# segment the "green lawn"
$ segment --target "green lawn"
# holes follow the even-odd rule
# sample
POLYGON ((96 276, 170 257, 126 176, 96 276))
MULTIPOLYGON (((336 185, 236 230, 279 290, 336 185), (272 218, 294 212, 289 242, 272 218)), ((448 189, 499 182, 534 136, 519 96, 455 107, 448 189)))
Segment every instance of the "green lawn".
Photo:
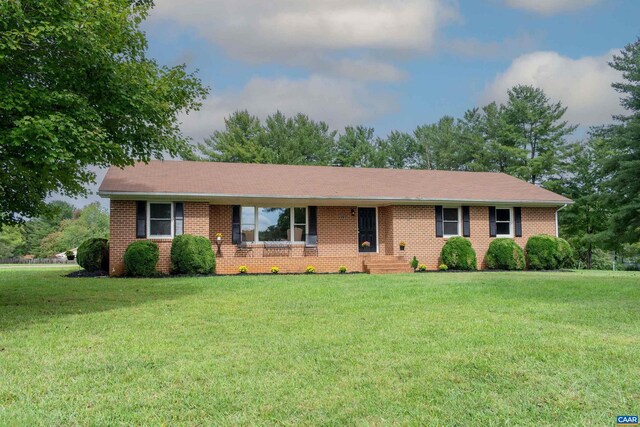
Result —
POLYGON ((267 276, 163 279, 74 279, 61 277, 68 269, 0 269, 0 425, 70 425, 157 424, 214 425, 242 424, 333 425, 613 425, 615 415, 640 413, 640 273, 480 273, 462 274, 267 276))

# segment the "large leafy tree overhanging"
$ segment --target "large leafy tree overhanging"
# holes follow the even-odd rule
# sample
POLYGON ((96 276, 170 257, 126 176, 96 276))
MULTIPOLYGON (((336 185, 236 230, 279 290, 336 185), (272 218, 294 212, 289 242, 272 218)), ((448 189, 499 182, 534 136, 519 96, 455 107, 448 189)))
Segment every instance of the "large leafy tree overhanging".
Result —
POLYGON ((185 66, 165 67, 146 57, 147 41, 139 26, 153 5, 151 1, 113 0, 9 0, 0 3, 0 224, 11 222, 25 216, 35 216, 43 211, 45 197, 55 191, 71 196, 84 195, 88 183, 96 178, 87 166, 123 166, 165 155, 179 155, 187 149, 187 141, 178 128, 178 114, 198 108, 207 91, 195 75, 186 71, 185 66))
POLYGON ((614 198, 611 202, 617 207, 613 217, 611 230, 614 235, 619 237, 621 242, 632 243, 640 241, 640 39, 634 43, 627 45, 619 55, 614 56, 610 66, 622 73, 624 81, 612 84, 614 88, 623 95, 621 103, 631 114, 617 117, 618 123, 604 130, 611 139, 612 145, 615 149, 615 154, 611 156, 606 166, 607 171, 611 173, 611 180, 610 185, 614 193, 614 198))

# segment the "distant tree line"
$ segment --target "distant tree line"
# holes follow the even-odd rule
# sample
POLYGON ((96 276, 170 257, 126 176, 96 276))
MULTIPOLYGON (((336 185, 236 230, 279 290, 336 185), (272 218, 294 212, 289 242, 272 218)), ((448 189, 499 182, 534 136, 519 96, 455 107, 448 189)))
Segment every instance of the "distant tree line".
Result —
POLYGON ((197 146, 195 152, 182 155, 185 159, 206 161, 363 167, 429 169, 503 172, 570 197, 575 203, 560 211, 560 232, 575 248, 580 260, 587 268, 607 262, 605 251, 613 251, 620 256, 638 256, 640 250, 640 40, 623 48, 609 65, 622 73, 624 81, 612 85, 622 96, 621 102, 629 115, 615 117, 615 124, 591 128, 586 139, 578 141, 571 137, 578 126, 563 119, 567 109, 559 102, 552 102, 541 89, 523 84, 510 88, 505 104, 491 103, 481 108, 470 109, 460 118, 445 116, 435 123, 418 126, 413 132, 392 131, 385 137, 376 136, 373 128, 364 126, 348 126, 340 133, 321 121, 315 121, 302 113, 290 118, 278 111, 263 121, 246 111, 237 111, 225 120, 225 130, 216 131, 197 146))
POLYGON ((31 219, 19 224, 4 226, 0 232, 0 258, 6 258, 29 255, 39 258, 49 257, 68 250, 76 248, 85 240, 92 237, 109 237, 109 214, 97 202, 88 205, 81 209, 77 209, 67 202, 55 201, 48 204, 48 214, 31 219))

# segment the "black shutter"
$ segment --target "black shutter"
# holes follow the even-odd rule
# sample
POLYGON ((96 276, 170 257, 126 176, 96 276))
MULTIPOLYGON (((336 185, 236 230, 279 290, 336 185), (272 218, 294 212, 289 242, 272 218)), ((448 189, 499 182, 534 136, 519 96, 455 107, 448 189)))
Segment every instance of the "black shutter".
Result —
POLYGON ((463 228, 463 236, 466 237, 470 237, 470 210, 469 206, 462 206, 463 228))
POLYGON ((232 208, 232 244, 241 244, 241 226, 240 213, 241 207, 238 205, 234 205, 232 208))
POLYGON ((443 207, 441 206, 435 206, 435 233, 436 237, 443 237, 443 207))
POLYGON ((174 232, 175 236, 184 234, 184 206, 183 202, 176 202, 174 209, 174 232))
POLYGON ((496 237, 497 232, 496 219, 496 211, 495 207, 489 207, 489 225, 490 237, 496 237))
POLYGON ((309 206, 308 209, 308 215, 309 225, 308 223, 309 236, 316 236, 317 238, 317 206, 309 206))
POLYGON ((146 238, 146 201, 136 201, 136 238, 146 238))
POLYGON ((515 230, 515 236, 518 237, 522 237, 522 227, 521 208, 519 207, 514 207, 513 210, 514 214, 515 230))

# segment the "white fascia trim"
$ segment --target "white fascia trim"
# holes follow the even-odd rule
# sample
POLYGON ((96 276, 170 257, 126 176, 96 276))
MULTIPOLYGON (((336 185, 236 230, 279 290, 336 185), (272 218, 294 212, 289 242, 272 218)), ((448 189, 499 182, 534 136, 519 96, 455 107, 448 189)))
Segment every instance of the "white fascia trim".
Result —
POLYGON ((249 194, 226 194, 204 193, 168 193, 125 192, 99 191, 98 196, 106 198, 121 198, 125 199, 138 198, 171 198, 183 200, 195 199, 200 200, 213 198, 226 199, 280 199, 303 200, 341 201, 368 202, 401 203, 423 203, 427 204, 444 203, 462 203, 514 205, 557 206, 561 206, 573 203, 573 201, 531 200, 524 199, 516 200, 465 199, 421 198, 367 197, 355 197, 339 196, 335 197, 325 196, 299 196, 277 195, 249 194))

